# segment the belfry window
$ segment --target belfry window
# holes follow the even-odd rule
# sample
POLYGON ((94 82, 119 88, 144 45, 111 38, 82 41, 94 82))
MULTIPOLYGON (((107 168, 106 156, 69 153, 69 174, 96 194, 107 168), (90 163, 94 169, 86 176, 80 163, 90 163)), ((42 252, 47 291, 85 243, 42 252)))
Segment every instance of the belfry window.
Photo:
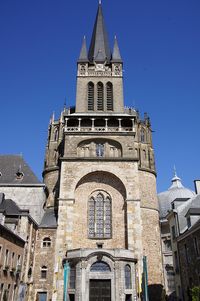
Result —
POLYGON ((131 281, 131 267, 128 265, 126 265, 125 268, 125 287, 126 289, 130 289, 132 288, 131 281))
POLYGON ((104 88, 102 83, 100 81, 97 85, 97 110, 99 110, 103 111, 104 107, 104 103, 103 105, 104 99, 104 93, 103 88, 104 88))
POLYGON ((112 111, 113 109, 113 87, 112 83, 108 82, 106 86, 107 98, 107 110, 108 110, 112 111))
POLYGON ((88 110, 94 111, 94 84, 91 82, 89 82, 88 85, 88 110))
POLYGON ((89 238, 111 238, 111 198, 104 192, 95 192, 90 198, 88 204, 88 234, 89 238))

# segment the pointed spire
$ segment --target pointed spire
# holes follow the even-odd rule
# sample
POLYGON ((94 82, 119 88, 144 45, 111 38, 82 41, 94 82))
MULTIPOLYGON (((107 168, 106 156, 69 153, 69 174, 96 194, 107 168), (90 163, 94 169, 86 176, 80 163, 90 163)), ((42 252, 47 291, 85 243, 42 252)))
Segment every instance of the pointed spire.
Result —
POLYGON ((110 50, 108 37, 107 33, 103 16, 102 9, 101 1, 99 1, 98 9, 97 13, 94 27, 88 56, 90 62, 102 62, 102 63, 106 62, 110 63, 111 57, 111 52, 110 50))
POLYGON ((112 62, 115 62, 122 63, 122 60, 118 44, 117 38, 115 35, 114 44, 112 56, 112 62))
POLYGON ((81 49, 80 54, 78 61, 79 62, 88 62, 87 50, 86 41, 86 37, 84 36, 81 49))

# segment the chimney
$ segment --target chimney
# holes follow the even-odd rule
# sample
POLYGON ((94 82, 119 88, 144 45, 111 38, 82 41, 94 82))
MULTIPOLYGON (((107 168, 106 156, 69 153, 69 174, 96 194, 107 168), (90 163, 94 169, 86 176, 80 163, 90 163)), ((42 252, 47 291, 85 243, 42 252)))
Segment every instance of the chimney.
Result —
POLYGON ((195 190, 196 194, 200 194, 200 180, 194 180, 195 190))

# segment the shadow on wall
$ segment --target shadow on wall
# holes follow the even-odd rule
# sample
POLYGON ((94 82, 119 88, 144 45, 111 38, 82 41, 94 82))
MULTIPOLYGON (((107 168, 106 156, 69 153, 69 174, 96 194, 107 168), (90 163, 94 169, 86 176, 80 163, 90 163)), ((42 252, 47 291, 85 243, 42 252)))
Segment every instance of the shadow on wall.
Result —
POLYGON ((163 285, 159 284, 153 284, 148 286, 149 297, 149 301, 164 301, 166 300, 166 296, 165 291, 163 287, 163 285))

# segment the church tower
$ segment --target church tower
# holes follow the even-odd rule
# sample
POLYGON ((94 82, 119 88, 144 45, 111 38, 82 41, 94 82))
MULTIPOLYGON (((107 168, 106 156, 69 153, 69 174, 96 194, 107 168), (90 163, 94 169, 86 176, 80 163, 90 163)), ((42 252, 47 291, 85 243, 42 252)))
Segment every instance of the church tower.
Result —
POLYGON ((54 228, 52 243, 53 252, 52 263, 54 265, 47 288, 49 299, 60 301, 68 295, 69 300, 83 301, 104 300, 111 301, 140 300, 143 266, 143 256, 147 256, 150 300, 155 301, 159 300, 159 293, 162 282, 162 266, 158 206, 156 188, 156 176, 150 119, 146 113, 143 120, 134 108, 124 107, 123 84, 123 64, 116 36, 114 40, 114 46, 111 52, 103 15, 101 2, 99 4, 89 49, 87 51, 86 38, 84 37, 77 65, 77 77, 76 104, 75 108, 65 108, 57 122, 52 118, 50 123, 44 170, 44 181, 47 187, 47 195, 46 210, 39 236, 42 237, 42 231, 54 228))

